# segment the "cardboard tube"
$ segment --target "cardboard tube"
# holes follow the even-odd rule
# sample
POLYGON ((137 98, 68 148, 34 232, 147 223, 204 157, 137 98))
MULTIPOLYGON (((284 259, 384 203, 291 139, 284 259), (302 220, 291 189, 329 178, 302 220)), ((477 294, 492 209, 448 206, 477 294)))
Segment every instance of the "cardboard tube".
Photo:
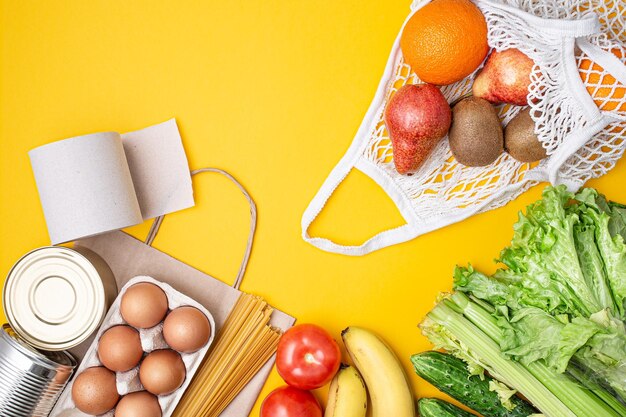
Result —
POLYGON ((54 142, 31 150, 29 154, 50 237, 53 244, 57 244, 135 225, 143 221, 140 209, 120 135, 114 132, 105 132, 81 136, 54 142))

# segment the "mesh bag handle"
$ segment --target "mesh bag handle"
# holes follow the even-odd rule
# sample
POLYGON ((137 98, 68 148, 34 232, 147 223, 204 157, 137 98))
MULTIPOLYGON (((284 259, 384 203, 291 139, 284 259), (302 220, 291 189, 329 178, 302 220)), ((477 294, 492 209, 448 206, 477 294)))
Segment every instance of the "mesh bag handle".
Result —
MULTIPOLYGON (((327 238, 310 236, 308 231, 312 223, 320 214, 328 200, 353 168, 348 160, 348 164, 341 164, 336 167, 313 199, 303 215, 301 223, 302 237, 305 241, 322 250, 346 255, 359 256, 393 245, 407 241, 417 237, 418 233, 414 226, 415 222, 405 199, 401 198, 399 193, 387 193, 393 200, 406 222, 404 225, 378 233, 360 245, 342 245, 327 238)), ((392 181, 376 175, 376 173, 366 173, 380 184, 383 189, 387 190, 394 185, 392 181)))
MULTIPOLYGON (((255 202, 242 184, 230 174, 223 170, 216 168, 202 168, 190 171, 192 176, 205 172, 217 173, 223 175, 236 185, 245 197, 250 207, 250 226, 248 238, 243 258, 236 278, 232 286, 236 289, 239 290, 248 265, 254 240, 257 223, 257 210, 255 202)), ((151 246, 159 231, 165 215, 156 217, 145 240, 146 245, 151 246)))
MULTIPOLYGON (((498 8, 523 20, 529 25, 546 33, 562 36, 574 37, 576 38, 596 33, 600 30, 600 25, 596 16, 591 15, 584 18, 574 20, 547 18, 536 16, 525 11, 520 8, 512 6, 491 0, 473 0, 474 2, 498 8)), ((432 0, 415 0, 411 5, 411 15, 432 0)))
MULTIPOLYGON (((396 244, 405 242, 418 236, 419 234, 415 226, 418 222, 408 203, 391 178, 381 175, 379 171, 367 165, 360 166, 360 155, 367 144, 366 140, 356 140, 365 137, 371 132, 371 126, 379 116, 379 108, 386 98, 386 80, 393 74, 395 63, 394 53, 392 51, 374 98, 347 152, 333 169, 304 212, 301 222, 302 238, 307 242, 320 249, 330 252, 354 256, 360 256, 396 244), (327 238, 310 236, 308 231, 311 225, 321 212, 329 199, 338 187, 345 179, 351 170, 356 167, 378 183, 387 193, 394 202, 406 222, 404 225, 378 233, 360 245, 342 245, 327 238), (388 192, 391 188, 395 192, 388 192)), ((401 32, 396 38, 392 50, 398 50, 401 32)))
POLYGON ((599 32, 601 27, 597 17, 592 14, 588 16, 574 20, 539 17, 516 7, 491 0, 478 0, 477 2, 497 8, 510 14, 518 17, 523 20, 530 26, 537 30, 548 34, 565 37, 572 37, 576 38, 593 34, 599 32))
MULTIPOLYGON (((626 121, 626 115, 621 115, 615 112, 604 112, 599 109, 587 92, 578 72, 578 68, 572 67, 566 74, 568 83, 573 86, 572 91, 579 92, 579 101, 581 105, 590 115, 594 122, 585 128, 576 132, 568 138, 568 141, 561 146, 552 154, 546 169, 551 183, 566 183, 570 189, 577 189, 581 184, 577 183, 571 184, 559 177, 561 167, 570 157, 576 153, 593 137, 615 121, 626 121)), ((591 43, 583 36, 574 41, 580 49, 590 60, 599 65, 608 73, 612 75, 621 85, 626 85, 626 66, 613 54, 591 43)))

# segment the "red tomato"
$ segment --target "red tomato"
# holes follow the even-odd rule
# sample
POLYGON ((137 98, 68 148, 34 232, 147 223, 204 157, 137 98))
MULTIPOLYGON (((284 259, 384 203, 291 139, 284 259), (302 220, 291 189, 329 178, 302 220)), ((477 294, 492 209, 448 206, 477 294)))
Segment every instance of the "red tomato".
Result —
POLYGON ((261 408, 260 417, 322 417, 322 409, 316 399, 311 392, 302 390, 288 386, 283 386, 271 392, 266 398, 262 404, 261 408))
POLYGON ((304 390, 316 389, 330 382, 339 368, 341 360, 341 352, 338 344, 324 329, 312 324, 302 324, 289 329, 281 338, 278 345, 276 362, 278 372, 288 385, 304 390))

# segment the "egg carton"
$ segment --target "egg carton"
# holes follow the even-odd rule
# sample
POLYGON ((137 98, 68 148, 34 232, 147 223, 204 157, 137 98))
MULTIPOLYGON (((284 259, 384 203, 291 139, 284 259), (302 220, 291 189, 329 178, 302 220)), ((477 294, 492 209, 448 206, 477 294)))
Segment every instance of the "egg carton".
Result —
MULTIPOLYGON (((103 365, 99 359, 97 351, 100 338, 104 332, 113 326, 127 324, 122 317, 120 311, 121 298, 129 287, 137 283, 146 282, 154 284, 161 288, 167 295, 169 310, 184 306, 192 306, 203 312, 211 324, 211 333, 208 343, 198 351, 191 353, 183 353, 179 352, 185 365, 186 371, 185 379, 180 388, 170 394, 157 396, 163 417, 167 417, 172 414, 213 342, 215 334, 215 324, 214 319, 210 312, 198 302, 174 289, 169 285, 158 281, 148 276, 137 276, 129 281, 121 290, 108 312, 84 358, 76 372, 75 376, 88 368, 103 365)), ((146 354, 156 350, 170 348, 163 338, 163 321, 149 329, 139 329, 142 348, 146 354)), ((71 395, 74 378, 66 387, 49 417, 89 417, 89 415, 82 412, 76 408, 71 395)), ((117 391, 121 396, 144 389, 139 378, 139 365, 129 371, 116 373, 116 379, 117 391)), ((108 417, 114 417, 114 409, 101 416, 108 417)))

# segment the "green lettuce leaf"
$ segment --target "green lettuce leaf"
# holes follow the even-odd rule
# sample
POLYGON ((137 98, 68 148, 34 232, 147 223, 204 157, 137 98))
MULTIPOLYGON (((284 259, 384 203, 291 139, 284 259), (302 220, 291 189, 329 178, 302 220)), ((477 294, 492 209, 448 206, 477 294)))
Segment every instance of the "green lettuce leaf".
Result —
POLYGON ((609 308, 597 313, 590 318, 576 317, 569 322, 562 316, 555 317, 537 308, 526 308, 516 311, 509 320, 501 316, 496 321, 502 332, 503 338, 500 343, 503 353, 526 365, 540 361, 559 373, 563 373, 572 366, 583 366, 588 370, 587 374, 589 378, 587 386, 592 388, 591 382, 609 387, 619 395, 622 399, 626 399, 626 335, 623 321, 611 316, 609 308))
POLYGON ((510 388, 504 384, 496 380, 489 380, 489 390, 497 394, 501 404, 509 411, 513 410, 516 406, 511 399, 517 394, 517 390, 510 388))
POLYGON ((511 356, 525 364, 529 364, 541 359, 550 367, 555 368, 561 357, 559 346, 562 330, 565 325, 551 315, 540 309, 532 307, 528 307, 516 311, 509 322, 501 316, 498 321, 499 327, 503 329, 504 340, 501 344, 501 348, 505 354, 511 356))
POLYGON ((615 236, 620 235, 625 242, 626 240, 626 206, 614 202, 610 202, 609 205, 611 217, 609 221, 609 231, 611 236, 615 236))
POLYGON ((581 269, 587 281, 595 293, 600 305, 604 308, 609 308, 615 311, 619 311, 614 301, 602 256, 595 241, 597 226, 589 221, 589 216, 582 216, 579 223, 574 226, 575 233, 574 235, 576 248, 581 269))
POLYGON ((548 187, 544 190, 542 199, 530 205, 525 214, 520 214, 518 222, 514 226, 514 235, 510 246, 502 251, 500 259, 510 270, 501 274, 511 276, 523 276, 517 280, 531 281, 543 278, 543 284, 560 294, 560 311, 578 315, 587 316, 601 309, 602 307, 580 267, 574 236, 574 226, 579 220, 577 215, 566 212, 565 207, 574 195, 562 187, 548 187))
POLYGON ((471 294, 475 297, 488 302, 494 306, 505 306, 514 310, 528 306, 536 307, 557 314, 571 311, 576 302, 568 287, 557 281, 552 280, 548 271, 533 271, 529 273, 519 273, 509 270, 498 270, 491 278, 478 271, 471 266, 465 267, 456 267, 454 275, 454 289, 460 291, 471 294))
MULTIPOLYGON (((569 333, 580 333, 583 327, 595 332, 575 354, 570 367, 575 366, 587 370, 586 375, 589 381, 588 386, 596 384, 611 388, 622 400, 626 402, 626 335, 624 331, 624 323, 610 316, 610 312, 606 311, 589 319, 581 318, 575 318, 572 323, 573 327, 569 333)), ((564 337, 563 344, 568 341, 564 337)))
POLYGON ((607 203, 605 197, 599 194, 595 190, 588 188, 578 193, 575 197, 579 204, 573 205, 570 211, 577 213, 584 222, 595 224, 595 241, 604 264, 604 268, 615 306, 615 312, 623 318, 625 317, 626 283, 626 249, 624 233, 625 233, 626 210, 621 205, 607 203))

